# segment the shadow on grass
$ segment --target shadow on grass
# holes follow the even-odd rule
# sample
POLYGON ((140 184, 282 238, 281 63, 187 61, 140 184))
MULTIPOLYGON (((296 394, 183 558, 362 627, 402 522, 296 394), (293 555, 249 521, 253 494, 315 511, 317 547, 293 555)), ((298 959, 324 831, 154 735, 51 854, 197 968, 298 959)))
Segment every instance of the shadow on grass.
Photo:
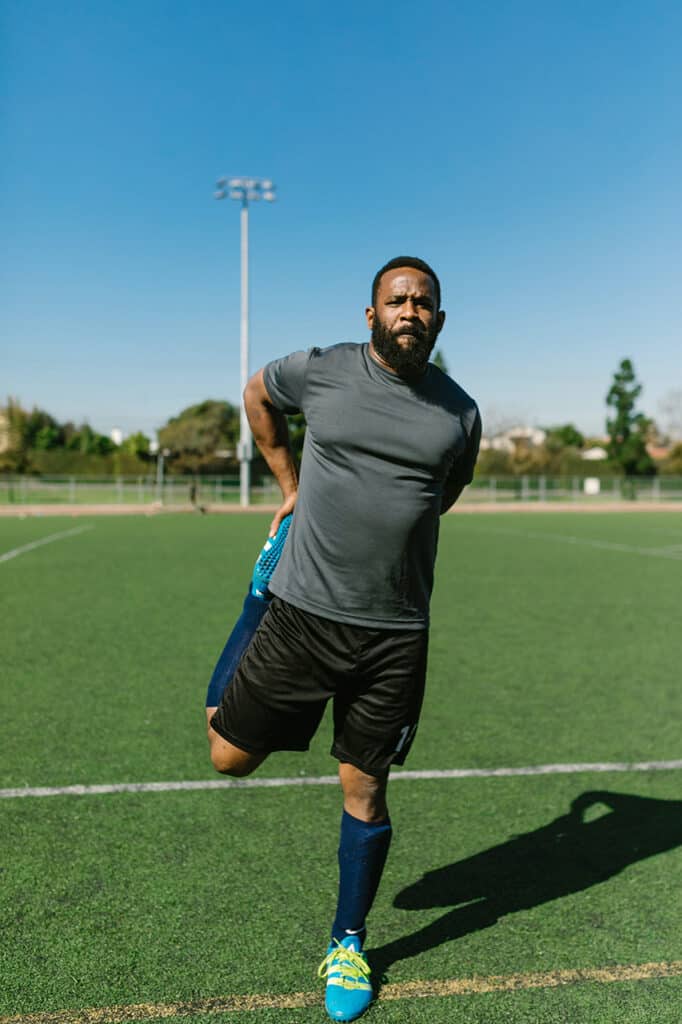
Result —
POLYGON ((457 862, 431 871, 396 895, 393 906, 411 911, 445 906, 454 908, 429 925, 372 951, 369 955, 373 975, 378 981, 392 964, 494 924, 500 917, 575 893, 607 880, 631 864, 682 844, 682 801, 661 800, 601 791, 588 791, 573 800, 570 811, 545 826, 457 862))

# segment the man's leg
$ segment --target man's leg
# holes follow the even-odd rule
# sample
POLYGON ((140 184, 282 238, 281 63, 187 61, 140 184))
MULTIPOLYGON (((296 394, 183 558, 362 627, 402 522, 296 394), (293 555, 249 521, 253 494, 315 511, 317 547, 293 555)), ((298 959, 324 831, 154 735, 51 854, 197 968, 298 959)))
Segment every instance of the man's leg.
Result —
POLYGON ((339 766, 339 775, 344 795, 344 807, 342 816, 339 851, 339 893, 336 916, 332 929, 332 940, 342 941, 349 934, 359 935, 362 942, 365 937, 365 921, 374 899, 380 881, 390 844, 392 831, 386 801, 387 775, 381 778, 368 775, 353 765, 341 762, 339 766))
POLYGON ((242 611, 228 639, 216 665, 209 684, 206 699, 207 722, 209 726, 209 742, 211 742, 210 722, 225 690, 231 681, 242 657, 269 607, 271 596, 267 586, 273 574, 280 557, 293 517, 289 514, 281 523, 274 536, 268 539, 260 553, 255 565, 253 575, 243 604, 242 611))
POLYGON ((326 999, 327 1012, 333 1020, 350 1021, 360 1016, 368 1007, 373 997, 367 962, 362 949, 366 932, 366 917, 372 905, 382 874, 391 838, 391 828, 386 801, 387 774, 381 777, 370 776, 348 762, 340 762, 339 773, 344 799, 338 855, 339 865, 339 889, 337 907, 328 953, 318 973, 327 980, 326 999))
MULTIPOLYGON (((266 758, 268 754, 253 754, 239 748, 225 739, 211 727, 209 715, 208 734, 211 761, 216 770, 221 773, 236 777, 243 777, 252 773, 266 758)), ((207 713, 217 710, 215 709, 207 709, 207 713)))
POLYGON ((209 683, 206 698, 207 719, 209 722, 222 697, 224 691, 231 681, 242 657, 269 607, 269 598, 255 596, 250 587, 244 600, 242 611, 233 628, 216 665, 209 683))
POLYGON ((207 729, 211 760, 217 771, 237 777, 247 776, 260 765, 267 755, 250 753, 237 747, 225 739, 211 727, 211 721, 222 699, 224 692, 229 685, 244 654, 269 607, 271 596, 268 586, 280 557, 292 520, 290 513, 281 522, 274 536, 268 538, 256 562, 251 582, 239 617, 220 656, 209 683, 206 700, 207 729))

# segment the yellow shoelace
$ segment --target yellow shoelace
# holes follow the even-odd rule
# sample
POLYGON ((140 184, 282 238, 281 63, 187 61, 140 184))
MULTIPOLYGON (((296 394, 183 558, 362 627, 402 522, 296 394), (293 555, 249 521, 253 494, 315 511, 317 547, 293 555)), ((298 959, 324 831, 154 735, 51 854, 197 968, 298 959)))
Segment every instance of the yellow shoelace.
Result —
POLYGON ((337 944, 335 949, 326 956, 318 969, 318 978, 328 978, 329 983, 349 988, 364 988, 369 986, 370 969, 363 954, 343 946, 338 940, 334 940, 337 944), (329 977, 332 970, 339 970, 339 977, 329 977))

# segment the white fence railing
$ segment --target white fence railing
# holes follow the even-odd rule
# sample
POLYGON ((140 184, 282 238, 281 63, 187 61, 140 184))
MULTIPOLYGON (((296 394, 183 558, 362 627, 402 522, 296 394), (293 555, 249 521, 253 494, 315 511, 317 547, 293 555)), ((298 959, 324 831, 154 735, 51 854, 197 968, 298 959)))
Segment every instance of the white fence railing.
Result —
POLYGON ((596 504, 607 502, 640 500, 655 501, 682 500, 682 477, 659 475, 651 477, 596 477, 566 476, 561 477, 526 475, 520 476, 477 477, 463 494, 461 501, 515 502, 587 501, 596 504))
MULTIPOLYGON (((212 477, 166 476, 161 483, 153 476, 103 478, 87 477, 35 477, 23 476, 0 476, 0 504, 41 505, 126 505, 158 503, 167 506, 239 504, 239 477, 212 477)), ((503 503, 569 501, 591 502, 646 500, 651 501, 682 500, 682 477, 660 476, 641 478, 606 477, 599 478, 534 476, 477 477, 462 495, 462 502, 490 502, 503 503)), ((280 492, 273 478, 267 478, 251 490, 251 504, 278 504, 280 492)))

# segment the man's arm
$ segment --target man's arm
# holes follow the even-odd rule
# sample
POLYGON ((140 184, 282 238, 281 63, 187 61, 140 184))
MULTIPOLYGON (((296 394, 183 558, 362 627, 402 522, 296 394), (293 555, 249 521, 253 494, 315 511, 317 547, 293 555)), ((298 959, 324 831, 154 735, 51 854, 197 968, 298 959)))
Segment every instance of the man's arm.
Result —
POLYGON ((286 416, 273 405, 264 383, 262 368, 249 379, 243 395, 246 413, 255 441, 282 490, 283 501, 272 522, 270 529, 270 537, 275 534, 283 518, 293 511, 296 502, 298 486, 298 476, 289 444, 289 434, 286 416))
POLYGON ((440 513, 443 514, 451 508, 460 496, 464 488, 471 482, 479 449, 481 436, 481 419, 477 409, 475 419, 466 449, 462 455, 455 461, 450 474, 445 482, 441 503, 440 513))

